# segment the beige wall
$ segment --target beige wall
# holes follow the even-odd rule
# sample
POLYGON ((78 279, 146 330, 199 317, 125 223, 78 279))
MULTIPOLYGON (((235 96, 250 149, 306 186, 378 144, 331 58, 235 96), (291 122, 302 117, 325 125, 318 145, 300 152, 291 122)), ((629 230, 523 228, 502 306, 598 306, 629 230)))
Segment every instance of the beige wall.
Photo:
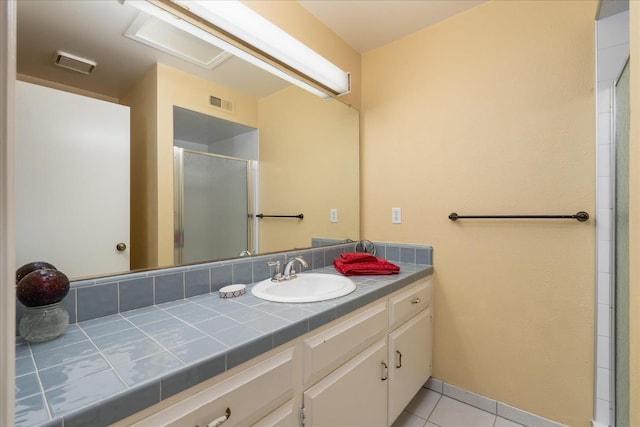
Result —
POLYGON ((130 234, 130 266, 132 270, 158 265, 157 254, 157 198, 157 171, 155 159, 157 127, 157 73, 155 67, 142 77, 120 102, 130 107, 131 115, 131 176, 130 207, 131 211, 130 234))
POLYGON ((594 354, 594 220, 582 224, 574 221, 448 221, 447 214, 563 214, 586 210, 593 215, 595 198, 594 45, 595 1, 492 1, 415 34, 362 55, 362 236, 367 239, 434 245, 435 268, 435 308, 434 377, 533 413, 574 426, 586 425, 592 416, 594 354), (403 207, 403 225, 390 224, 390 207, 403 207))
POLYGON ((357 239, 359 235, 359 152, 358 139, 359 125, 358 112, 339 102, 332 100, 324 100, 293 86, 259 100, 260 164, 260 212, 275 215, 305 214, 304 220, 284 219, 264 219, 260 221, 260 252, 270 252, 287 248, 310 247, 312 237, 344 239, 357 239), (333 208, 338 208, 338 223, 331 223, 329 212, 333 208), (287 125, 281 126, 285 117, 287 125))
POLYGON ((640 150, 640 2, 630 1, 630 108, 631 112, 630 121, 630 153, 637 153, 629 158, 630 175, 629 196, 630 207, 629 218, 630 279, 629 290, 629 320, 630 324, 629 333, 630 353, 629 357, 630 365, 630 425, 635 426, 640 425, 640 303, 640 265, 637 261, 640 254, 640 160, 637 154, 640 150))

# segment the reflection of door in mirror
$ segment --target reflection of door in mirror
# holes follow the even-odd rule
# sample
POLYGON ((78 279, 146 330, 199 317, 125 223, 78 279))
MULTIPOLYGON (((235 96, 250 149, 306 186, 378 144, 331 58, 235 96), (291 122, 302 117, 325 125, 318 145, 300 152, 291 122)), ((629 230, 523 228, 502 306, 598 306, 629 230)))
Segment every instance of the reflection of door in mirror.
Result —
POLYGON ((176 264, 199 262, 234 257, 245 251, 255 252, 258 243, 252 240, 257 235, 254 230, 253 210, 256 184, 254 180, 257 162, 258 142, 257 129, 174 106, 174 252, 176 264))
POLYGON ((34 261, 50 262, 70 277, 81 277, 129 270, 129 249, 120 251, 116 248, 119 243, 129 244, 129 111, 128 107, 28 83, 16 81, 16 256, 17 266, 34 261))

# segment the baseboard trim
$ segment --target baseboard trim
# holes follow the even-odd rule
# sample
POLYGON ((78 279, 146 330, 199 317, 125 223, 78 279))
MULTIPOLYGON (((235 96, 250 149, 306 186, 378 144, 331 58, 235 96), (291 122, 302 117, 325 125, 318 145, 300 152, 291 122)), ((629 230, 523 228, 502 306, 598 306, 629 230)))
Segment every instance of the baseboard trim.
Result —
MULTIPOLYGON (((431 378, 425 383, 424 387, 454 399, 504 418, 527 427, 563 427, 564 425, 537 415, 506 404, 502 402, 477 394, 442 381, 435 378, 431 378)), ((601 424, 592 422, 592 427, 608 427, 601 424)))

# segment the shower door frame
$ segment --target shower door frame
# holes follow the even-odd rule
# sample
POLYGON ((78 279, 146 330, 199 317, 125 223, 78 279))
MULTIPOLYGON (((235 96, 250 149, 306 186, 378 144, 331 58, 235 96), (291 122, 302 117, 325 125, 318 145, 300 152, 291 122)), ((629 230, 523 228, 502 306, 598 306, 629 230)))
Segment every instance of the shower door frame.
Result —
POLYGON ((218 158, 245 162, 247 166, 247 236, 246 249, 252 253, 256 253, 257 247, 258 224, 255 218, 254 211, 257 204, 257 184, 254 179, 257 175, 256 166, 257 162, 252 160, 188 149, 174 146, 174 171, 173 176, 174 180, 173 184, 174 190, 174 260, 175 264, 183 264, 184 232, 184 152, 218 158))
MULTIPOLYGON (((618 278, 617 262, 618 258, 618 236, 617 232, 618 226, 617 218, 618 208, 618 200, 617 193, 619 185, 617 181, 618 165, 618 149, 619 143, 617 129, 618 122, 617 117, 617 94, 616 89, 624 72, 629 69, 630 60, 628 55, 618 75, 611 86, 611 171, 611 194, 612 200, 611 231, 611 253, 610 257, 611 273, 611 279, 610 298, 612 305, 610 324, 612 343, 610 352, 612 373, 610 381, 611 390, 612 418, 610 422, 610 426, 617 426, 619 418, 619 406, 620 402, 618 376, 619 371, 618 346, 619 341, 618 278)), ((627 405, 626 410, 629 411, 629 396, 628 389, 625 401, 627 405)), ((629 367, 629 360, 627 354, 627 372, 629 367)), ((627 332, 629 326, 627 317, 627 332)), ((628 150, 627 157, 631 154, 628 150)), ((630 337, 627 333, 627 341, 630 337)), ((629 265, 630 260, 626 260, 629 265)), ((627 150, 629 144, 627 141, 627 150)))

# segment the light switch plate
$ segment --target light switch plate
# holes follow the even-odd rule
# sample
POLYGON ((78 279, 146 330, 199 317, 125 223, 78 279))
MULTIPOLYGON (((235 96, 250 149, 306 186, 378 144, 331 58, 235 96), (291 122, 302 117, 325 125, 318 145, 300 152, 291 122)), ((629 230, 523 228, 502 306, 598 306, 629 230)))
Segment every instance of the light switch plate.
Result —
POLYGON ((337 223, 338 221, 338 210, 337 208, 334 208, 330 209, 330 221, 333 223, 337 223))
POLYGON ((402 223, 402 217, 401 208, 397 207, 393 208, 392 209, 391 218, 391 222, 394 224, 398 224, 402 223))

